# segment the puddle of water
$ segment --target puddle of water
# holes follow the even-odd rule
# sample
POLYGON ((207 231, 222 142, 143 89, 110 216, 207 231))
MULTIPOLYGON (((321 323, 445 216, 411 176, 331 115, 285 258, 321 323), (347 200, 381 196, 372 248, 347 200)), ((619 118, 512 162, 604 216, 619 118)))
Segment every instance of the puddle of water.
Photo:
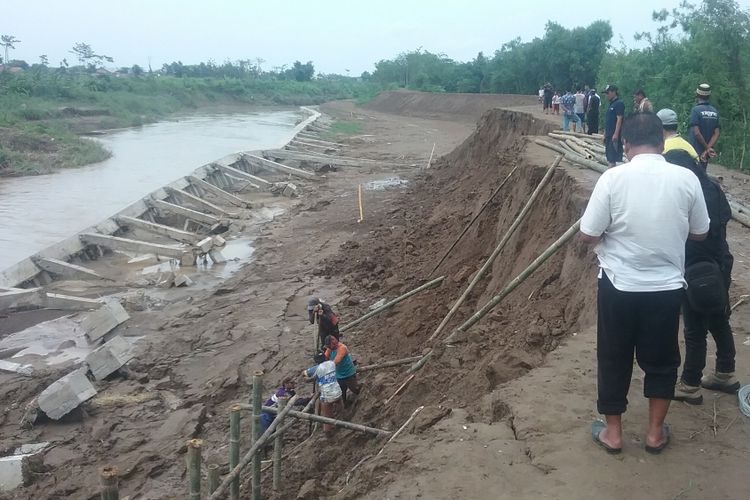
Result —
POLYGON ((227 262, 219 264, 213 263, 210 258, 199 261, 196 267, 197 271, 209 272, 213 276, 222 280, 230 277, 250 261, 255 249, 252 245, 252 239, 245 237, 227 240, 226 245, 220 250, 227 262))
POLYGON ((393 187, 396 188, 404 186, 409 183, 408 181, 397 176, 393 176, 383 179, 379 180, 371 181, 365 184, 364 185, 365 190, 378 191, 393 187))

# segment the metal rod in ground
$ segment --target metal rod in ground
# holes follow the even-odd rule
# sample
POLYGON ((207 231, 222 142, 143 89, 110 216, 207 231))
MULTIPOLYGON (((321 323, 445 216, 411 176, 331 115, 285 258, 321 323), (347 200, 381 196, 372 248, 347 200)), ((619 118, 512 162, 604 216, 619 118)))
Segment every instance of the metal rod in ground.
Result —
MULTIPOLYGON (((281 484, 282 454, 283 456, 283 436, 280 428, 275 434, 273 456, 273 490, 277 492, 279 491, 281 484)), ((288 399, 287 397, 279 397, 277 402, 279 411, 283 411, 287 403, 288 399)), ((282 420, 284 417, 277 417, 277 419, 282 420)), ((281 420, 280 426, 283 422, 281 420)))
MULTIPOLYGON (((261 423, 262 405, 263 377, 263 371, 258 370, 254 372, 253 381, 253 394, 252 407, 253 411, 252 420, 252 431, 253 443, 257 442, 262 433, 261 423)), ((252 458, 252 500, 261 500, 261 457, 257 455, 252 458)))
POLYGON ((119 488, 118 479, 119 471, 117 467, 113 466, 106 466, 99 469, 99 479, 101 490, 101 500, 119 500, 119 488))
POLYGON ((429 274, 428 277, 432 276, 449 255, 466 233, 489 205, 490 203, 508 181, 516 170, 518 169, 518 165, 516 165, 499 185, 495 189, 484 203, 478 212, 466 226, 458 236, 429 274))
POLYGON ((491 254, 477 272, 462 294, 455 302, 432 335, 426 341, 430 342, 440 334, 476 286, 491 268, 494 262, 512 236, 524 220, 540 195, 543 189, 550 181, 556 169, 562 160, 562 156, 558 156, 548 168, 545 174, 527 201, 525 205, 515 219, 491 254))
POLYGON ((412 363, 421 359, 423 356, 414 356, 412 357, 406 358, 385 362, 384 363, 367 365, 357 367, 357 372, 360 373, 368 371, 387 368, 412 363))
MULTIPOLYGON (((238 405, 234 405, 230 410, 230 428, 229 451, 229 466, 230 470, 238 465, 240 456, 240 440, 241 418, 241 409, 238 405)), ((240 484, 239 477, 230 485, 230 500, 239 500, 240 484)))
MULTIPOLYGON (((345 421, 317 415, 305 413, 298 411, 292 410, 287 412, 287 415, 294 418, 321 423, 329 424, 340 427, 371 434, 382 436, 390 436, 393 432, 385 430, 366 426, 345 421)), ((279 412, 278 408, 264 406, 262 408, 265 412, 275 413, 279 412)), ((247 405, 239 405, 244 409, 249 409, 247 405)))
POLYGON ((446 278, 442 276, 424 284, 419 287, 404 294, 398 297, 357 319, 341 327, 339 331, 343 332, 351 328, 389 308, 406 299, 420 292, 438 285, 446 278))
POLYGON ((491 299, 478 311, 455 330, 444 342, 449 343, 456 340, 461 334, 469 329, 496 306, 509 294, 543 264, 547 260, 552 256, 577 233, 580 227, 580 218, 562 235, 539 256, 525 269, 502 289, 498 294, 491 299))
POLYGON ((200 500, 201 496, 201 449, 203 441, 199 439, 190 439, 187 444, 187 465, 188 473, 189 495, 189 500, 200 500))
MULTIPOLYGON (((269 426, 259 439, 255 441, 251 448, 242 458, 237 466, 229 472, 216 490, 210 495, 209 500, 218 500, 224 495, 232 481, 239 476, 240 472, 251 462, 261 448, 268 440, 278 426, 279 420, 275 419, 269 426)), ((291 409, 298 396, 296 395, 290 398, 283 412, 278 413, 280 417, 284 417, 291 409)))
POLYGON ((216 464, 210 464, 208 467, 208 488, 209 494, 213 493, 218 487, 220 482, 219 479, 219 466, 216 464))

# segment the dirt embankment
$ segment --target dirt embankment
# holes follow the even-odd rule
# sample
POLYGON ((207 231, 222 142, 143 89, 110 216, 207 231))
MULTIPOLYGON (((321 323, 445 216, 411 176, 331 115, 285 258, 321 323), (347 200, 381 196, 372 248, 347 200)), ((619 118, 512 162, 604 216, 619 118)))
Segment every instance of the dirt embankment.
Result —
POLYGON ((458 120, 476 122, 488 109, 499 108, 510 108, 532 106, 537 103, 536 97, 532 96, 508 94, 437 93, 406 91, 381 92, 369 103, 365 107, 379 112, 418 117, 449 120, 453 121, 458 120))

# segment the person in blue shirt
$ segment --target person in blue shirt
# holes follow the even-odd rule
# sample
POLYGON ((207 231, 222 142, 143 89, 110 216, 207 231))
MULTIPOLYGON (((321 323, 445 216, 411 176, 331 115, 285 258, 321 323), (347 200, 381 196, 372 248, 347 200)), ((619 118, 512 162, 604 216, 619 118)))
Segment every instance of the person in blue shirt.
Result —
POLYGON ((625 110, 625 104, 619 99, 618 86, 609 84, 604 90, 610 103, 606 113, 604 141, 606 158, 610 167, 614 167, 619 162, 623 162, 623 146, 620 133, 625 110))
POLYGON ((698 86, 695 97, 697 104, 692 108, 688 125, 690 129, 689 141, 698 154, 702 165, 706 167, 710 158, 715 158, 717 154, 714 147, 718 140, 720 135, 719 115, 717 109, 710 104, 708 100, 711 95, 711 86, 705 83, 698 86))
POLYGON ((569 131, 570 120, 574 121, 574 131, 583 132, 582 123, 580 117, 575 112, 576 96, 569 90, 560 100, 563 113, 563 121, 562 125, 564 131, 569 131))

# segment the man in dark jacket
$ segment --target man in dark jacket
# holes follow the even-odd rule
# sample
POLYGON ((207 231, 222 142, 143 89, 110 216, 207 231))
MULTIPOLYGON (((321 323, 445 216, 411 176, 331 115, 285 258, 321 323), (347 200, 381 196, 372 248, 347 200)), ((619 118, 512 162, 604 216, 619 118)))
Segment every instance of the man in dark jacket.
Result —
POLYGON ((330 335, 338 339, 341 337, 338 325, 338 317, 327 303, 322 302, 318 297, 311 297, 307 303, 308 318, 311 324, 318 323, 319 346, 323 346, 326 337, 330 335))
POLYGON ((735 347, 729 319, 730 310, 728 296, 733 260, 726 239, 726 226, 731 216, 731 209, 722 188, 708 177, 704 169, 693 160, 689 152, 682 150, 672 150, 664 155, 668 162, 688 168, 699 178, 710 218, 710 228, 707 238, 702 241, 687 241, 685 255, 686 278, 689 278, 691 267, 701 263, 715 263, 721 275, 723 290, 717 290, 725 304, 723 312, 707 312, 699 310, 699 306, 685 298, 682 309, 686 351, 682 374, 676 386, 674 399, 692 404, 701 404, 703 400, 700 387, 734 394, 739 389, 740 384, 735 375, 735 347), (714 339, 717 350, 715 372, 702 377, 706 363, 707 337, 709 331, 714 339))

